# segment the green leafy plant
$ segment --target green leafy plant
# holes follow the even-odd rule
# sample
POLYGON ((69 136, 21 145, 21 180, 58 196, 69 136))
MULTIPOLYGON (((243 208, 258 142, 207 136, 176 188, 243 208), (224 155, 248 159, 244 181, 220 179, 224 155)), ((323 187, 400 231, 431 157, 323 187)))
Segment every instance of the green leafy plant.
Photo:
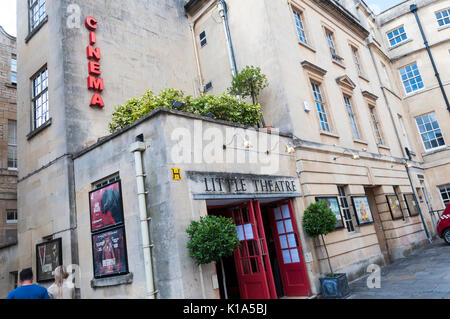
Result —
POLYGON ((320 202, 311 203, 307 208, 304 213, 303 218, 303 227, 305 231, 309 236, 314 238, 320 236, 321 236, 323 242, 327 257, 332 277, 334 275, 327 249, 325 241, 323 236, 326 235, 335 229, 337 221, 337 219, 335 215, 329 207, 326 201, 318 201, 320 202))
POLYGON ((159 107, 171 108, 174 100, 184 103, 183 111, 205 116, 210 116, 216 119, 228 121, 250 126, 257 126, 261 114, 261 109, 259 105, 250 105, 239 99, 225 93, 221 95, 203 95, 195 99, 188 95, 186 96, 183 91, 174 89, 164 89, 158 95, 149 90, 144 93, 144 95, 138 98, 133 98, 121 105, 115 107, 109 127, 111 133, 127 126, 159 107))
POLYGON ((269 85, 266 75, 262 73, 260 67, 246 66, 233 77, 232 81, 231 86, 228 91, 231 95, 240 96, 243 98, 251 97, 253 104, 258 104, 258 97, 262 90, 269 85))
POLYGON ((186 246, 189 252, 190 257, 193 258, 197 265, 220 261, 222 270, 223 284, 226 298, 226 286, 223 259, 232 255, 240 243, 236 232, 236 228, 231 218, 220 216, 209 215, 204 217, 201 217, 199 221, 192 221, 186 231, 189 236, 188 242, 186 246))

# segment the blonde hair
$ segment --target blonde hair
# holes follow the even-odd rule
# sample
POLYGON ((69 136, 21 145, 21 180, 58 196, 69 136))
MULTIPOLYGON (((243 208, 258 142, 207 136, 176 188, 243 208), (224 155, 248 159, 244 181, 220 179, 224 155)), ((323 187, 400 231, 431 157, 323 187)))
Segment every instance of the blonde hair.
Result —
POLYGON ((54 272, 55 284, 57 285, 58 289, 58 293, 60 300, 62 297, 62 286, 64 282, 64 280, 68 278, 69 276, 69 274, 64 266, 61 265, 56 268, 54 272))

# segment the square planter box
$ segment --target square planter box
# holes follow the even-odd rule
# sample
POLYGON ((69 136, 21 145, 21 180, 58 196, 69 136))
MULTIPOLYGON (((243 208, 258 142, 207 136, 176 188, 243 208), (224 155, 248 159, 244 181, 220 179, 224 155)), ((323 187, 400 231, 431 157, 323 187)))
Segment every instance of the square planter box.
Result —
POLYGON ((336 277, 324 277, 320 278, 321 293, 323 298, 334 299, 342 298, 346 297, 350 294, 350 290, 348 285, 348 281, 345 273, 342 274, 336 274, 335 273, 336 277))

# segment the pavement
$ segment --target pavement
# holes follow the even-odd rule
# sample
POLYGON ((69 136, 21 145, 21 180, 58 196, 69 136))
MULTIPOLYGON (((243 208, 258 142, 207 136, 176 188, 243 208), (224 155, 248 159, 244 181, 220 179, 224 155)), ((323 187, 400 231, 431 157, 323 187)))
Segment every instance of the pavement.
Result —
POLYGON ((370 274, 349 283, 351 294, 347 299, 450 299, 450 245, 446 244, 441 238, 435 238, 432 243, 422 248, 417 250, 408 257, 397 260, 390 264, 381 268, 381 277, 379 288, 368 288, 368 282, 374 286, 375 280, 375 273, 370 274))

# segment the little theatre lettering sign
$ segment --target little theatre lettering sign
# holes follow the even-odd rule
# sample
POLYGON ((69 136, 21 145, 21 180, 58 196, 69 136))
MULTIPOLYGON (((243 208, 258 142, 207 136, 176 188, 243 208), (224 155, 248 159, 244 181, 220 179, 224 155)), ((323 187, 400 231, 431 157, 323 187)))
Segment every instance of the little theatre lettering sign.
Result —
POLYGON ((254 198, 261 197, 274 197, 281 196, 294 197, 301 196, 298 178, 292 177, 288 177, 242 174, 214 173, 188 172, 189 184, 195 200, 196 199, 218 198, 225 196, 231 198, 243 198, 250 197, 254 198))
POLYGON ((104 88, 103 78, 100 78, 101 73, 100 66, 100 62, 101 57, 100 48, 94 46, 96 43, 96 31, 98 27, 98 24, 96 19, 92 17, 87 17, 85 21, 85 25, 89 31, 89 44, 86 49, 86 53, 88 61, 88 71, 89 75, 87 79, 87 85, 88 89, 94 91, 94 93, 91 99, 90 106, 94 106, 102 108, 104 107, 104 103, 102 98, 100 94, 104 88))

